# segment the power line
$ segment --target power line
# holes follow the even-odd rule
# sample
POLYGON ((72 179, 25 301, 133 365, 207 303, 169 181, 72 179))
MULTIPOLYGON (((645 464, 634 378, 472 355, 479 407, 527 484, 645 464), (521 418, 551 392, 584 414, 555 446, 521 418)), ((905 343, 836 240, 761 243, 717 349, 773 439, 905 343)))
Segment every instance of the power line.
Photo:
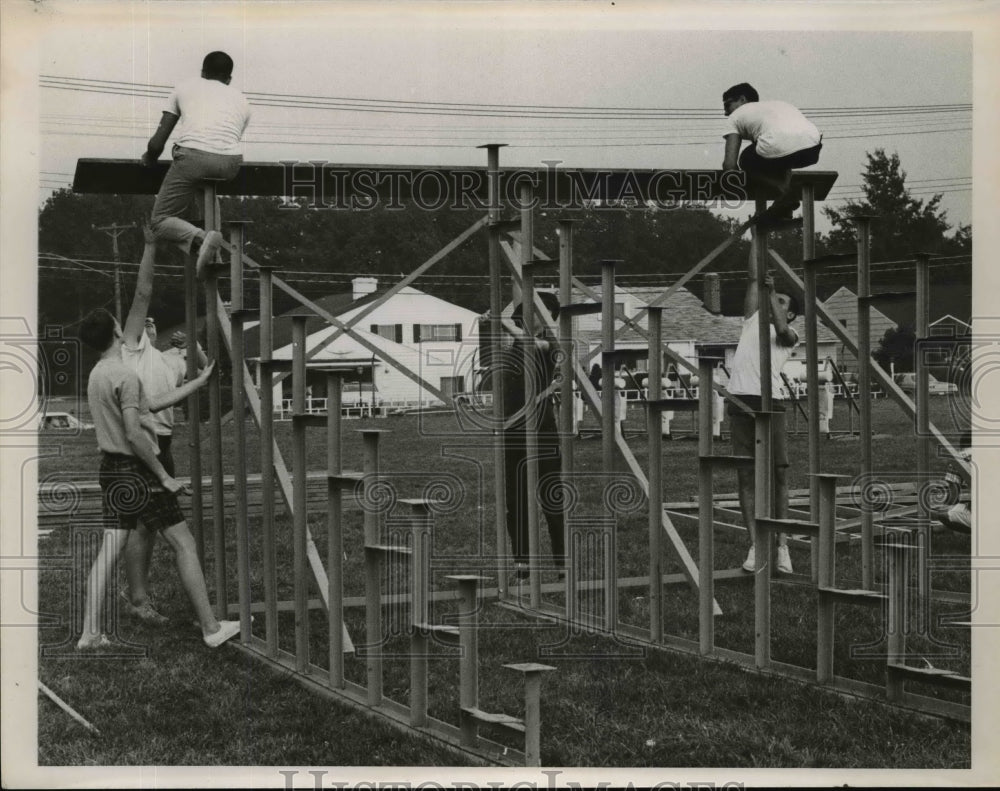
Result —
MULTIPOLYGON (((537 118, 601 118, 613 115, 613 120, 634 119, 719 119, 720 108, 666 108, 611 106, 529 105, 378 99, 244 91, 251 104, 308 109, 332 109, 344 111, 424 115, 537 118)), ((171 89, 167 86, 121 81, 42 75, 39 83, 46 88, 153 98, 167 96, 171 89)), ((971 103, 946 104, 803 108, 803 112, 814 117, 855 117, 923 115, 972 111, 971 103)))

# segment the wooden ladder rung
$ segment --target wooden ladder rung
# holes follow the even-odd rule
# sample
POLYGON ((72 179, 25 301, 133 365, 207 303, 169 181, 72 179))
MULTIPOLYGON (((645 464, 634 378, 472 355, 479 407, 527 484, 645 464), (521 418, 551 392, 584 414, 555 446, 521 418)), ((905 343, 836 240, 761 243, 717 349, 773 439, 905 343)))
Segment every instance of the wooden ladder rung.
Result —
POLYGON ((366 544, 365 549, 367 550, 380 552, 386 554, 393 554, 412 555, 412 549, 408 547, 395 545, 366 544))
POLYGON ((714 467, 728 467, 751 466, 755 465, 755 459, 751 456, 721 455, 704 455, 699 457, 700 462, 712 465, 714 467))
POLYGON ((525 729, 524 722, 520 719, 506 714, 486 712, 480 709, 471 707, 463 707, 461 711, 463 715, 471 718, 477 721, 493 725, 504 727, 517 732, 524 733, 525 729))
POLYGON ((581 303, 573 303, 560 306, 560 314, 564 313, 571 316, 575 316, 584 315, 601 312, 603 303, 599 302, 581 303))
POLYGON ((848 604, 859 604, 873 606, 880 606, 887 601, 888 596, 877 591, 861 589, 841 589, 835 588, 819 587, 818 590, 822 596, 832 599, 836 602, 848 604))
POLYGON ((424 634, 429 635, 433 635, 448 643, 457 644, 459 640, 460 634, 458 627, 449 625, 437 624, 416 624, 414 627, 424 634))
POLYGON ((647 407, 652 410, 657 411, 697 411, 699 408, 699 399, 695 398, 669 398, 665 399, 655 399, 646 401, 647 407))
POLYGON ((769 518, 757 517, 756 524, 769 530, 792 534, 809 535, 818 535, 819 531, 819 524, 803 520, 786 518, 769 518))
POLYGON ((295 414, 293 413, 291 417, 293 425, 297 424, 309 427, 326 427, 328 422, 328 417, 326 413, 315 413, 295 414))
POLYGON ((887 666, 888 672, 892 675, 904 677, 910 680, 966 691, 971 691, 971 678, 947 670, 936 668, 926 668, 914 667, 890 662, 887 666))
POLYGON ((330 474, 327 476, 328 480, 338 483, 343 487, 353 487, 365 478, 365 473, 356 471, 344 471, 337 474, 330 474))

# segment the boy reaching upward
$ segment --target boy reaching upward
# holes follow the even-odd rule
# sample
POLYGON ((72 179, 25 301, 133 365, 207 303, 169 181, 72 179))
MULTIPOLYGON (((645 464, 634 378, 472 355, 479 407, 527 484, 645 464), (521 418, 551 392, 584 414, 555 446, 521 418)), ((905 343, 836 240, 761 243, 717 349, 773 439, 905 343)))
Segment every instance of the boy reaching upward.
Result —
MULTIPOLYGON (((217 621, 211 608, 194 541, 175 497, 183 486, 168 473, 158 459, 158 447, 148 400, 136 371, 121 361, 122 327, 111 314, 101 308, 88 315, 81 324, 80 337, 85 343, 101 352, 101 358, 91 371, 88 383, 88 401, 102 458, 99 476, 105 525, 102 545, 88 575, 84 607, 83 632, 77 644, 78 650, 97 648, 110 643, 101 628, 100 615, 108 582, 129 536, 141 520, 147 529, 160 531, 173 549, 181 582, 197 614, 205 643, 213 649, 240 632, 239 621, 217 621)), ((205 383, 213 370, 211 364, 197 379, 175 390, 170 397, 153 404, 160 408, 171 406, 205 383)))
MULTIPOLYGON (((775 514, 786 518, 788 506, 787 470, 789 466, 783 401, 790 397, 780 375, 781 369, 799 338, 790 324, 800 311, 795 297, 774 286, 773 275, 765 276, 765 298, 769 300, 771 322, 769 326, 771 367, 770 375, 772 394, 771 443, 774 483, 775 514)), ((758 320, 759 298, 755 269, 759 262, 752 263, 744 306, 744 324, 733 361, 728 391, 755 410, 762 409, 761 370, 758 320)), ((757 558, 754 544, 755 528, 755 503, 754 470, 741 467, 737 471, 739 501, 751 544, 742 569, 753 573, 764 568, 768 558, 757 558)), ((755 418, 731 404, 729 410, 734 455, 755 456, 755 418)), ((785 534, 778 535, 777 571, 784 573, 793 573, 785 534)))

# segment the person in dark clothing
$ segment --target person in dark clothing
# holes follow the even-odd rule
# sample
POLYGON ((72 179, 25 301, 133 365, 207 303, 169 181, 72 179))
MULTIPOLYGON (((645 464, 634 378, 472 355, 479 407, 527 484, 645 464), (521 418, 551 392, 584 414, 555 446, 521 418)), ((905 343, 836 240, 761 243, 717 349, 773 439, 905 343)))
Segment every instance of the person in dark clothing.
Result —
MULTIPOLYGON (((515 582, 528 577, 528 498, 535 495, 527 490, 528 431, 537 433, 537 458, 540 507, 547 523, 554 564, 562 570, 565 558, 564 519, 560 505, 551 497, 544 496, 561 472, 561 460, 558 431, 552 397, 547 391, 554 378, 559 348, 557 341, 543 326, 537 329, 533 337, 526 334, 523 318, 523 305, 517 305, 510 320, 504 320, 503 326, 514 338, 513 344, 504 348, 500 358, 500 370, 503 386, 504 445, 506 496, 506 524, 516 565, 514 576, 515 582), (530 382, 535 399, 526 405, 525 379, 530 382)), ((558 317, 560 303, 554 294, 542 291, 539 295, 554 319, 558 317)), ((543 322, 536 318, 536 327, 543 322)))

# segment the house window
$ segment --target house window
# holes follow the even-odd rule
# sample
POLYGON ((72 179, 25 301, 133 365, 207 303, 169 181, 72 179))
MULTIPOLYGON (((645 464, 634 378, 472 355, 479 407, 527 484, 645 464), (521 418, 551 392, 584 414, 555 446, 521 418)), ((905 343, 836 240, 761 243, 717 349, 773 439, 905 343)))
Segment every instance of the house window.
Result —
POLYGON ((381 337, 401 344, 403 340, 403 324, 373 324, 369 327, 371 332, 381 337))
POLYGON ((413 325, 414 339, 414 343, 449 341, 458 342, 462 340, 462 329, 461 324, 420 324, 418 325, 413 325))

